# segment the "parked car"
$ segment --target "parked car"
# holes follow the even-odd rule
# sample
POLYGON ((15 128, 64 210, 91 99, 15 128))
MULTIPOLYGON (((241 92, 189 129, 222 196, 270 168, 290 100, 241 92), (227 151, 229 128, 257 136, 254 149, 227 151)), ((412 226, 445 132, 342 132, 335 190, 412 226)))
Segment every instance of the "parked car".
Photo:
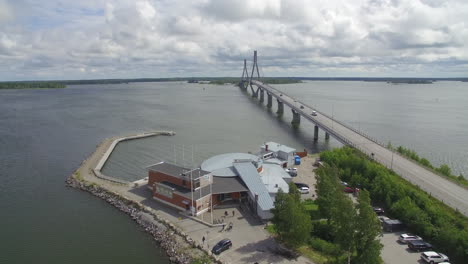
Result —
POLYGON ((232 244, 231 240, 227 239, 224 239, 220 241, 213 247, 212 252, 213 254, 217 254, 217 255, 230 248, 231 246, 232 248, 232 244))
POLYGON ((344 186, 348 186, 348 183, 343 181, 340 181, 340 184, 344 186))
POLYGON ((317 112, 316 111, 312 111, 311 115, 313 116, 317 116, 317 112))
POLYGON ((297 168, 286 168, 285 170, 289 175, 293 176, 297 176, 297 168))
POLYGON ((382 223, 386 220, 390 220, 390 218, 385 216, 378 216, 379 221, 382 223))
POLYGON ((344 192, 349 193, 356 193, 360 191, 360 189, 358 188, 354 188, 346 186, 345 186, 343 190, 344 192))
POLYGON ((308 187, 302 187, 298 188, 298 189, 301 194, 308 194, 309 192, 310 191, 308 187))
POLYGON ((384 214, 384 209, 379 207, 373 207, 374 212, 378 215, 380 215, 384 214))
POLYGON ((303 183, 295 183, 295 184, 298 189, 300 193, 305 194, 309 193, 310 190, 308 185, 303 183))
POLYGON ((422 240, 422 238, 416 235, 411 234, 407 233, 405 234, 401 234, 398 239, 399 242, 405 244, 409 242, 410 241, 418 240, 422 240))
POLYGON ((435 263, 439 263, 448 262, 449 260, 449 259, 446 255, 432 251, 426 251, 428 252, 423 252, 421 255, 421 259, 427 263, 431 263, 431 264, 435 263))
POLYGON ((411 240, 413 241, 408 241, 408 248, 414 251, 422 251, 431 250, 433 249, 432 245, 422 240, 411 240))
POLYGON ((320 157, 317 157, 315 160, 314 164, 312 165, 316 166, 320 166, 319 165, 321 162, 320 157))

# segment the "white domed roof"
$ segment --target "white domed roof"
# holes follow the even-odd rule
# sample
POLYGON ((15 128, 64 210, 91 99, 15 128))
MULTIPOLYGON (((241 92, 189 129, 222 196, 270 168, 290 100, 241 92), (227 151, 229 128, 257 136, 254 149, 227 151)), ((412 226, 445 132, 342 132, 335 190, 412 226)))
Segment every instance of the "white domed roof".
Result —
POLYGON ((201 169, 207 171, 212 172, 213 176, 217 176, 232 177, 237 175, 235 171, 232 167, 235 160, 248 159, 255 161, 259 159, 256 155, 245 153, 227 153, 215 156, 214 156, 204 161, 201 165, 201 169))

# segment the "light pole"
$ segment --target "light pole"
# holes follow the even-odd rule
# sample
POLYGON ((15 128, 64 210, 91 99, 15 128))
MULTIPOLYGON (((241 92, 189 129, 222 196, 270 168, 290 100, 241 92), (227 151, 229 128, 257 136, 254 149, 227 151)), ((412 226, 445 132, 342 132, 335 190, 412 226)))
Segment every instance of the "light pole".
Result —
POLYGON ((332 130, 333 130, 334 116, 334 106, 332 103, 332 130))
POLYGON ((392 152, 391 165, 391 171, 393 168, 393 162, 394 152, 395 151, 391 150, 392 152))

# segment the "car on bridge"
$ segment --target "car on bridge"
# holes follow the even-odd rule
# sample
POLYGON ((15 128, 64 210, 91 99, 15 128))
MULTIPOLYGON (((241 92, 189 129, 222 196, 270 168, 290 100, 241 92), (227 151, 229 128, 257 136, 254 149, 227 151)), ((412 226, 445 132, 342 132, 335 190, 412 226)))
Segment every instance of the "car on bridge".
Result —
POLYGON ((316 111, 312 111, 311 115, 313 116, 317 116, 317 112, 316 111))

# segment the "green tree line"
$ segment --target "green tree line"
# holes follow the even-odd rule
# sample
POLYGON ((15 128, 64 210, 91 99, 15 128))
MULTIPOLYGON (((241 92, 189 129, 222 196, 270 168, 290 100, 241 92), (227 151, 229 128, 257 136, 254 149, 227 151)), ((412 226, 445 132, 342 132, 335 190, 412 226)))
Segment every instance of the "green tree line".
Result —
POLYGON ((321 153, 321 159, 335 168, 340 179, 347 182, 353 186, 358 186, 368 191, 373 201, 383 205, 391 216, 403 221, 411 232, 416 233, 435 246, 437 250, 447 254, 453 263, 464 263, 468 256, 468 219, 458 211, 452 209, 402 178, 378 163, 368 160, 366 156, 357 150, 347 147, 321 153))
POLYGON ((63 83, 55 82, 0 82, 0 89, 21 89, 42 88, 65 88, 65 86, 63 83))

